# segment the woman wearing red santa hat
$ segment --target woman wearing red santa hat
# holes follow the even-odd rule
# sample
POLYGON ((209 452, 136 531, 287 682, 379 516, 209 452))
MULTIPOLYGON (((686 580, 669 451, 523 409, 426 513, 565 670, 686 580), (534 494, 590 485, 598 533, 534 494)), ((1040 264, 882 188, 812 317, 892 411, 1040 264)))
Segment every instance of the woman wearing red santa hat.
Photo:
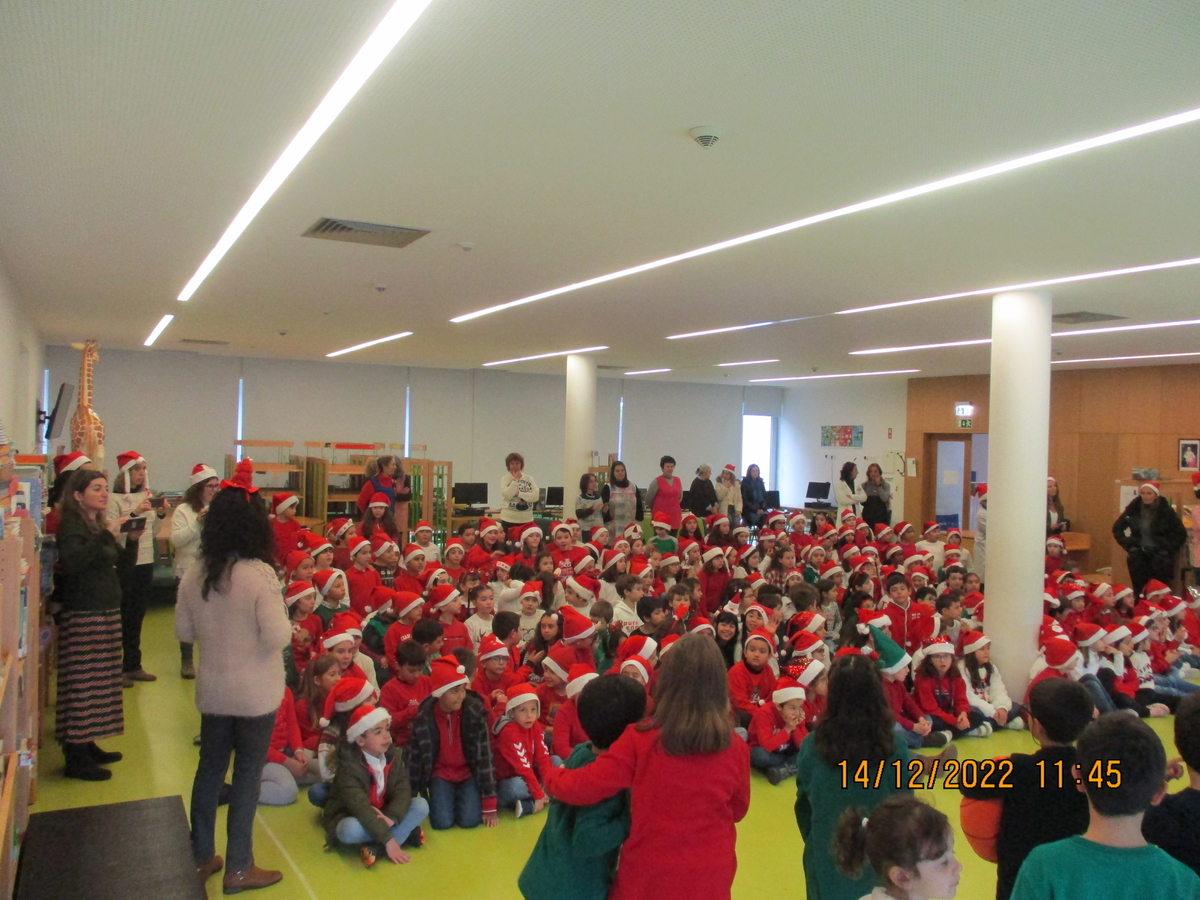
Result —
POLYGON ((146 461, 136 450, 118 454, 118 472, 110 491, 108 513, 110 520, 128 516, 129 520, 141 523, 143 527, 118 536, 118 543, 136 542, 138 546, 136 561, 118 567, 122 590, 122 632, 124 687, 132 687, 135 682, 157 680, 143 669, 140 641, 142 625, 152 588, 155 553, 155 530, 157 521, 165 515, 164 507, 153 507, 146 461))
POLYGON ((1113 536, 1127 552, 1127 562, 1132 586, 1135 592, 1140 595, 1146 582, 1153 579, 1172 585, 1176 574, 1176 562, 1179 551, 1187 540, 1187 532, 1171 505, 1161 494, 1160 483, 1146 480, 1141 484, 1138 493, 1114 523, 1112 529, 1113 536))
POLYGON ((92 469, 92 460, 80 452, 73 452, 68 454, 60 454, 54 458, 55 480, 46 499, 46 504, 50 509, 45 519, 43 531, 47 535, 56 533, 60 515, 58 507, 65 488, 74 472, 82 468, 92 469))
MULTIPOLYGON (((171 541, 174 550, 173 575, 180 580, 199 556, 201 527, 209 505, 219 489, 219 479, 215 470, 203 463, 194 466, 190 475, 189 486, 179 506, 173 510, 171 522, 171 541)), ((181 641, 181 678, 193 680, 196 676, 193 659, 193 645, 181 641)))

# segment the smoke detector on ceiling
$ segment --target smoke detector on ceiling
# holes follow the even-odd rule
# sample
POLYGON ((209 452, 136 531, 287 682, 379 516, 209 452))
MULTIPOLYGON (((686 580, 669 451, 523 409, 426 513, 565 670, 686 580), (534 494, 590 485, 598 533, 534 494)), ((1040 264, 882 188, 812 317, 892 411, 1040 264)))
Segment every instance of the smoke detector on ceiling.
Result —
POLYGON ((688 134, 696 143, 705 148, 711 147, 720 139, 722 132, 721 128, 713 126, 698 126, 689 130, 688 134))

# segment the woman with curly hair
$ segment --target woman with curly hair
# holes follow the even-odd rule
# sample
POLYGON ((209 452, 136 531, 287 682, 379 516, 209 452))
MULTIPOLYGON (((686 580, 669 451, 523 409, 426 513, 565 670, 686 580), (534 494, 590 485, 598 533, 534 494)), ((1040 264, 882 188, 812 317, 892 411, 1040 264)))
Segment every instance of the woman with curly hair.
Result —
POLYGON ((502 501, 500 519, 505 532, 511 537, 510 529, 526 525, 534 521, 533 506, 540 498, 539 488, 534 480, 523 471, 525 460, 521 453, 511 452, 505 458, 506 473, 500 478, 500 489, 502 501))

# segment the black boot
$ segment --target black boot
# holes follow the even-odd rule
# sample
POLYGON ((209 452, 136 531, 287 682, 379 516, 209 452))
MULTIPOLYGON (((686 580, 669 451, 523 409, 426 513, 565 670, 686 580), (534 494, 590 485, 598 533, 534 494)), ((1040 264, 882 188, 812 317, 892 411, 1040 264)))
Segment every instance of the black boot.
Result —
POLYGON ((85 746, 92 761, 100 765, 105 765, 117 762, 123 759, 123 753, 115 751, 105 751, 99 747, 95 742, 88 742, 85 746))
POLYGON ((86 744, 68 744, 63 745, 65 760, 64 775, 69 778, 90 781, 101 781, 110 779, 112 773, 101 767, 92 759, 86 744))

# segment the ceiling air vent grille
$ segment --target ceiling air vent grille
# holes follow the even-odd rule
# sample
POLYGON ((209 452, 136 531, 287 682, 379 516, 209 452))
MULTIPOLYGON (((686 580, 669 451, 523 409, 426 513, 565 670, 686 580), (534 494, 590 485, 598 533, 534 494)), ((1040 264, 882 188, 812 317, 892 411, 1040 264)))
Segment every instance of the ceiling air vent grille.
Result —
POLYGON ((1061 324, 1085 324, 1126 319, 1128 317, 1084 311, 1058 314, 1052 317, 1053 322, 1061 324))
POLYGON ((179 340, 179 343, 188 344, 218 346, 225 346, 229 345, 229 341, 218 340, 198 339, 183 338, 179 340))
POLYGON ((309 228, 302 236, 331 240, 398 248, 403 248, 429 233, 427 230, 322 217, 309 228))

